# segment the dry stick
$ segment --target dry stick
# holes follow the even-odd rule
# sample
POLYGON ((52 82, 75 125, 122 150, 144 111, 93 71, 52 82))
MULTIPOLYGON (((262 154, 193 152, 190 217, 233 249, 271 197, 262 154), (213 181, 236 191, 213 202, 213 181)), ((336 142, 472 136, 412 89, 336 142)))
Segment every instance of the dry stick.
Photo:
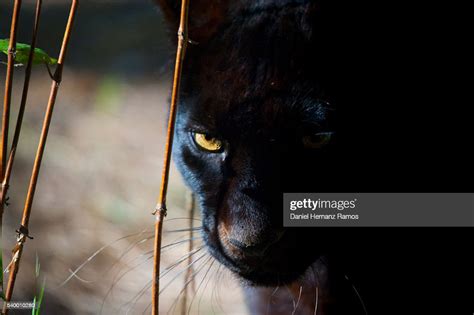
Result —
MULTIPOLYGON (((190 228, 189 233, 189 245, 188 250, 190 253, 193 249, 193 241, 194 215, 195 205, 193 192, 188 195, 190 199, 188 208, 189 214, 189 224, 190 228)), ((181 314, 184 315, 186 314, 187 302, 188 293, 188 289, 186 288, 183 296, 181 314)), ((185 275, 184 283, 187 283, 190 279, 190 277, 193 272, 193 267, 189 267, 185 275)), ((192 281, 190 289, 191 291, 195 291, 194 281, 192 281)), ((188 259, 188 264, 192 261, 190 256, 188 259)))
POLYGON ((12 92, 14 63, 16 51, 16 41, 17 29, 22 0, 15 0, 13 11, 10 31, 10 35, 8 51, 8 59, 5 86, 4 103, 2 121, 2 129, 0 149, 0 173, 2 181, 5 173, 6 158, 8 143, 8 136, 9 122, 11 98, 12 92))
MULTIPOLYGON (((25 71, 25 75, 20 106, 11 147, 2 182, 0 196, 0 216, 3 216, 3 212, 9 188, 9 182, 12 170, 13 164, 21 130, 22 122, 25 109, 29 86, 36 44, 36 40, 38 31, 42 0, 37 0, 35 16, 35 22, 33 28, 29 55, 27 65, 25 71)), ((1 290, 3 293, 3 281, 1 284, 1 290)), ((0 227, 3 224, 2 219, 0 219, 0 227)), ((12 42, 10 39, 9 46, 12 42)), ((14 45, 16 45, 15 40, 14 45)))
POLYGON ((33 28, 29 54, 28 59, 27 65, 26 65, 24 82, 19 110, 13 138, 11 147, 2 184, 2 188, 3 188, 1 197, 3 201, 6 197, 9 186, 9 182, 11 175, 13 165, 21 131, 22 123, 27 100, 32 69, 39 25, 40 18, 41 12, 42 0, 37 0, 36 4, 35 21, 33 28))
POLYGON ((21 131, 22 124, 28 93, 35 51, 37 35, 38 33, 41 10, 42 0, 37 0, 36 4, 35 21, 33 28, 30 48, 27 65, 25 71, 25 75, 24 82, 18 115, 11 147, 6 166, 6 168, 2 183, 0 197, 0 204, 2 208, 5 205, 9 187, 9 183, 11 175, 15 157, 21 131))
MULTIPOLYGON (((10 35, 8 51, 8 57, 6 78, 5 85, 4 98, 0 144, 0 179, 3 181, 5 174, 6 155, 7 153, 10 112, 11 98, 13 82, 13 75, 16 47, 16 38, 19 15, 21 7, 21 0, 15 0, 13 11, 10 31, 10 35)), ((3 225, 4 199, 6 195, 5 188, 2 184, 0 195, 0 244, 2 243, 3 225)), ((3 292, 3 279, 0 284, 0 292, 3 292)), ((1 244, 0 246, 0 255, 2 255, 1 249, 1 244)))
MULTIPOLYGON (((72 0, 69 16, 63 39, 57 66, 52 82, 49 99, 46 111, 39 143, 35 159, 22 217, 22 221, 18 231, 17 243, 13 251, 12 263, 9 271, 10 273, 5 298, 7 302, 11 300, 12 295, 25 241, 29 237, 28 232, 28 225, 31 212, 31 208, 37 183, 40 168, 54 107, 61 80, 64 63, 68 45, 70 40, 71 32, 75 17, 79 0, 72 0)), ((9 313, 5 302, 3 310, 4 314, 9 313)))
POLYGON ((158 315, 159 309, 159 280, 161 255, 160 251, 162 238, 163 222, 166 212, 166 197, 168 185, 169 173, 175 123, 176 117, 176 113, 182 66, 183 61, 188 40, 187 24, 188 16, 189 0, 182 0, 180 22, 178 33, 178 45, 177 50, 171 101, 166 144, 161 186, 159 198, 154 213, 156 217, 155 228, 154 255, 152 290, 152 315, 158 315))

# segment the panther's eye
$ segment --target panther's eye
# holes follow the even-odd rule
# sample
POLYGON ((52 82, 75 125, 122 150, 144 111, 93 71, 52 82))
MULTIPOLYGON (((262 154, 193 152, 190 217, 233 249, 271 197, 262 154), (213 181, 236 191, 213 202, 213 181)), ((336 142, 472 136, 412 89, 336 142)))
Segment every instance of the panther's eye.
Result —
POLYGON ((193 136, 195 143, 201 148, 207 151, 213 152, 217 152, 221 150, 223 146, 223 145, 222 141, 218 140, 218 139, 203 133, 194 133, 193 136))
POLYGON ((331 140, 332 132, 322 132, 320 133, 319 133, 303 136, 302 141, 305 148, 310 149, 319 149, 323 147, 325 145, 331 140))

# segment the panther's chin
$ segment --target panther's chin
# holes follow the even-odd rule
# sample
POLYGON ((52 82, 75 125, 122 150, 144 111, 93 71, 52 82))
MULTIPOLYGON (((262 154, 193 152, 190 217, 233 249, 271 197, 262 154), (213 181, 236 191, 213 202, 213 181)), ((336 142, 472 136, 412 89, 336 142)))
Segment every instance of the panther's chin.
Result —
POLYGON ((239 264, 227 258, 224 261, 221 257, 217 259, 234 273, 243 284, 249 286, 273 286, 288 285, 294 282, 303 276, 306 270, 293 271, 281 270, 275 270, 269 266, 267 269, 264 263, 257 268, 240 264, 239 264))
POLYGON ((288 285, 294 282, 299 279, 302 275, 302 273, 289 273, 273 272, 259 271, 255 271, 250 273, 236 273, 244 285, 251 286, 267 286, 271 287, 284 285, 288 285))
POLYGON ((212 256, 236 275, 243 284, 249 286, 275 286, 291 284, 303 276, 307 268, 287 268, 275 268, 276 266, 269 263, 272 260, 262 260, 260 264, 256 265, 248 265, 241 262, 235 261, 229 257, 221 250, 211 245, 208 249, 212 256))
POLYGON ((244 285, 251 286, 273 286, 288 285, 303 277, 308 269, 317 257, 313 255, 298 255, 291 245, 295 243, 292 239, 288 240, 284 238, 279 241, 268 248, 264 255, 254 256, 249 256, 244 254, 238 255, 232 255, 228 253, 215 230, 207 228, 204 224, 203 234, 203 238, 211 255, 219 262, 229 269, 244 285), (284 259, 287 257, 292 257, 292 259, 284 259))

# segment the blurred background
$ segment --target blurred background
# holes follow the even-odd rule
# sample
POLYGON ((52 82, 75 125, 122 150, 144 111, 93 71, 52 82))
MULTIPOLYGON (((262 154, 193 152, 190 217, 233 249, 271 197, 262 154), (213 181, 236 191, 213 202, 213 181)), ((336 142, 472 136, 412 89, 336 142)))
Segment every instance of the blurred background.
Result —
MULTIPOLYGON (((45 280, 45 295, 42 308, 43 314, 136 314, 149 313, 150 291, 152 268, 152 235, 154 219, 151 213, 155 205, 160 181, 172 64, 174 51, 160 13, 150 0, 83 0, 80 5, 46 148, 30 222, 30 233, 35 239, 27 241, 13 297, 13 301, 32 301, 45 280), (36 259, 41 266, 39 276, 35 275, 36 259), (70 273, 83 264, 83 268, 72 278, 70 273)), ((20 142, 9 191, 9 203, 4 216, 3 247, 4 267, 9 263, 20 219, 51 82, 44 66, 35 66, 33 74, 20 142)), ((167 271, 162 280, 161 313, 181 314, 181 301, 187 264, 189 231, 174 231, 189 228, 189 194, 174 166, 171 172, 168 214, 163 245, 176 244, 165 248, 161 269, 167 271)), ((187 314, 244 314, 245 310, 237 280, 209 256, 204 248, 193 255, 194 292, 189 294, 187 314)), ((44 0, 38 45, 52 56, 57 56, 69 9, 69 1, 44 0)), ((20 18, 18 42, 29 43, 34 13, 34 2, 24 0, 20 18)), ((15 73, 11 120, 11 129, 15 125, 23 80, 24 67, 17 67, 15 73)), ((8 38, 13 1, 1 1, 0 6, 0 38, 8 38)), ((6 65, 0 64, 1 85, 0 90, 3 95, 6 65)), ((196 238, 194 248, 199 248, 203 242, 196 238)), ((26 314, 32 311, 10 311, 14 314, 26 314)), ((195 226, 201 225, 197 213, 195 226)))

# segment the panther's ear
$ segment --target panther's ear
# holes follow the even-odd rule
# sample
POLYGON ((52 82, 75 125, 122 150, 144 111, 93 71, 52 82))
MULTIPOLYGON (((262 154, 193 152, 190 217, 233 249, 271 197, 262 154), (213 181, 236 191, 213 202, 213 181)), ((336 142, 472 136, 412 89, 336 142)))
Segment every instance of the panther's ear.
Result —
MULTIPOLYGON (((188 21, 188 30, 190 39, 197 42, 204 42, 213 36, 226 19, 229 6, 229 0, 191 0, 190 3, 188 21)), ((173 34, 176 34, 178 28, 181 8, 181 0, 154 0, 159 4, 166 19, 172 30, 173 34)))

